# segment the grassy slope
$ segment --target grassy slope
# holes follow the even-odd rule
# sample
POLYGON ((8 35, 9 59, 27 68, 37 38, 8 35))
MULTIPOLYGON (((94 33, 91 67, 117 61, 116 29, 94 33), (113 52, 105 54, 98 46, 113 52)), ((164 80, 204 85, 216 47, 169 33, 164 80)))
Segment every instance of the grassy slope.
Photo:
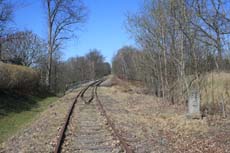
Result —
POLYGON ((0 95, 0 144, 5 139, 13 135, 14 134, 23 127, 29 123, 40 113, 46 109, 49 105, 57 100, 57 98, 55 97, 40 98, 31 96, 29 97, 21 97, 13 95, 1 94, 0 95))

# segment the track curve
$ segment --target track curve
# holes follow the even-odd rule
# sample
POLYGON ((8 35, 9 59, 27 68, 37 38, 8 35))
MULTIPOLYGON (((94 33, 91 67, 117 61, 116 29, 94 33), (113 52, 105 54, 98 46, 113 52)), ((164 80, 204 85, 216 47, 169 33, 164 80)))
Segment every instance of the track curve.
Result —
MULTIPOLYGON (((69 125, 70 119, 73 114, 74 109, 76 104, 79 100, 79 97, 82 102, 83 102, 88 105, 89 109, 93 114, 94 110, 95 112, 99 110, 101 115, 105 118, 105 120, 104 118, 105 123, 111 131, 112 132, 108 132, 104 126, 101 128, 105 130, 97 129, 103 132, 103 131, 109 135, 108 133, 112 133, 112 134, 114 138, 110 140, 110 138, 106 144, 115 144, 112 142, 116 142, 115 145, 119 143, 121 150, 127 153, 134 153, 134 152, 125 140, 120 135, 118 131, 115 127, 114 123, 112 123, 112 121, 108 116, 98 96, 97 89, 100 84, 104 81, 104 79, 102 80, 98 80, 91 83, 85 87, 81 90, 80 90, 68 111, 66 116, 65 121, 58 135, 57 139, 57 143, 55 147, 54 153, 58 153, 62 152, 62 146, 65 140, 66 134, 65 134, 69 125), (89 99, 85 98, 85 94, 91 87, 91 95, 89 99), (95 98, 96 104, 91 104, 91 103, 95 98)), ((99 120, 100 116, 97 116, 97 114, 94 115, 90 117, 95 119, 91 122, 89 121, 90 126, 88 126, 92 129, 96 129, 94 128, 93 128, 96 124, 100 125, 99 120)), ((91 147, 87 146, 86 149, 97 150, 101 148, 99 147, 91 147)), ((87 128, 83 127, 85 128, 81 128, 83 132, 80 133, 78 130, 80 136, 80 134, 88 133, 84 131, 87 128)), ((108 147, 104 147, 104 150, 110 150, 114 147, 106 146, 108 147)), ((82 117, 83 122, 87 122, 87 119, 83 118, 82 117)), ((97 144, 98 143, 103 140, 97 140, 97 144)), ((85 142, 86 145, 89 142, 85 142)), ((79 103, 79 107, 81 106, 79 103)), ((81 116, 83 115, 79 115, 77 116, 81 116)), ((103 146, 101 149, 103 150, 103 146)), ((75 150, 79 150, 81 149, 77 149, 75 150)), ((84 114, 84 112, 81 113, 84 114)))

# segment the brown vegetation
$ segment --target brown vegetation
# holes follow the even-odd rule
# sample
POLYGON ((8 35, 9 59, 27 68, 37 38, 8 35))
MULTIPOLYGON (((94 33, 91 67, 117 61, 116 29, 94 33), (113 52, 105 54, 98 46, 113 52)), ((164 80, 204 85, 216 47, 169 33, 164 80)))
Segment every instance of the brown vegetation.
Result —
POLYGON ((203 92, 209 92, 209 102, 218 101, 224 115, 225 110, 226 96, 227 87, 220 92, 214 92, 215 85, 220 83, 212 83, 205 81, 216 71, 221 79, 222 72, 227 72, 230 70, 229 57, 229 48, 228 41, 230 34, 229 28, 227 28, 230 24, 230 16, 225 13, 229 11, 229 1, 223 0, 177 0, 171 1, 159 0, 155 1, 147 0, 143 4, 139 12, 133 14, 129 14, 127 20, 127 28, 131 35, 135 37, 137 44, 141 47, 137 48, 129 46, 122 47, 113 58, 113 73, 122 79, 141 81, 152 93, 173 104, 178 103, 186 103, 192 90, 196 90, 204 99, 203 92))
POLYGON ((187 110, 186 105, 172 105, 161 98, 155 96, 139 94, 137 91, 145 90, 142 87, 134 85, 133 83, 120 80, 114 86, 110 87, 102 87, 98 89, 102 101, 111 118, 115 123, 116 127, 121 129, 122 136, 128 140, 136 152, 170 152, 176 152, 181 153, 186 152, 199 153, 197 152, 212 153, 228 153, 230 150, 229 142, 230 142, 229 127, 230 123, 229 116, 225 119, 218 115, 208 115, 202 120, 188 120, 186 117, 187 110))
POLYGON ((32 69, 24 66, 9 64, 0 63, 0 89, 24 89, 29 90, 35 88, 37 85, 38 87, 39 79, 39 73, 32 69))

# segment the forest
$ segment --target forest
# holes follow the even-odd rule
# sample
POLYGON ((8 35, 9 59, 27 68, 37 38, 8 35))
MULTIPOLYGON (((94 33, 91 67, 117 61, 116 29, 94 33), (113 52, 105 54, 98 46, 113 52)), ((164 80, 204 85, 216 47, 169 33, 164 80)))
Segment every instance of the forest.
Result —
POLYGON ((74 2, 73 0, 57 1, 49 0, 43 1, 44 5, 44 14, 47 18, 47 26, 48 30, 47 35, 47 39, 39 37, 36 33, 28 30, 24 31, 20 31, 11 28, 14 12, 16 7, 20 7, 20 3, 16 4, 7 0, 0 0, 0 28, 1 26, 0 43, 0 89, 4 90, 19 91, 37 93, 42 94, 41 92, 46 93, 48 92, 56 94, 63 93, 69 84, 87 80, 93 80, 109 74, 111 70, 110 65, 104 58, 98 49, 90 49, 87 54, 83 56, 70 57, 69 59, 63 61, 62 54, 63 44, 67 41, 74 37, 72 33, 74 29, 75 29, 84 23, 87 17, 87 10, 83 3, 79 1, 74 2))
POLYGON ((127 15, 126 27, 131 36, 134 37, 139 47, 127 46, 122 47, 113 58, 113 72, 121 78, 128 80, 135 80, 144 83, 151 93, 163 98, 170 103, 185 103, 191 91, 196 90, 201 96, 204 107, 212 112, 217 108, 218 112, 224 112, 224 103, 229 100, 229 84, 228 82, 230 66, 230 43, 229 39, 230 33, 229 1, 223 0, 175 0, 167 1, 163 0, 153 1, 146 1, 138 12, 127 15))
POLYGON ((230 0, 117 0, 113 1, 103 0, 98 1, 92 0, 0 0, 0 152, 87 152, 148 153, 152 152, 177 153, 191 152, 218 153, 230 153, 230 7, 230 0))
MULTIPOLYGON (((190 92, 196 89, 209 105, 213 103, 228 99, 228 83, 222 82, 223 86, 218 89, 215 84, 218 84, 218 76, 224 72, 228 73, 230 68, 229 54, 230 44, 230 29, 229 2, 226 0, 175 0, 168 1, 162 0, 154 1, 144 1, 136 13, 127 13, 125 23, 126 31, 134 38, 137 44, 136 46, 124 46, 119 49, 112 59, 112 73, 122 79, 142 82, 148 88, 149 92, 163 98, 173 104, 186 102, 190 92)), ((19 91, 26 91, 26 89, 37 92, 43 91, 57 94, 62 93, 72 84, 77 82, 96 79, 111 73, 111 66, 105 59, 98 49, 92 49, 84 56, 71 57, 66 60, 62 60, 62 54, 63 46, 66 42, 74 37, 72 34, 75 29, 83 25, 87 21, 88 13, 87 8, 82 1, 73 2, 68 0, 64 1, 57 1, 49 0, 43 1, 47 24, 47 38, 41 38, 35 33, 29 30, 23 31, 19 31, 11 28, 11 24, 16 5, 9 1, 2 0, 0 4, 1 8, 0 25, 1 29, 0 58, 1 63, 0 70, 0 81, 1 89, 7 89, 19 91)))

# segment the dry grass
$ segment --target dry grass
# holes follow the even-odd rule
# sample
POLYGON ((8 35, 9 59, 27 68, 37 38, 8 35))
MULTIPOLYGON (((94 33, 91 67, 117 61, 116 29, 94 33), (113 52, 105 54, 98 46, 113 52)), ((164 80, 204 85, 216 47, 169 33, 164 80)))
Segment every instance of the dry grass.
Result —
POLYGON ((205 108, 204 107, 209 109, 209 113, 214 114, 221 114, 222 112, 222 101, 223 101, 226 108, 226 113, 230 115, 230 73, 221 72, 219 73, 211 73, 205 76, 205 79, 203 87, 201 94, 201 104, 203 108, 205 108))
POLYGON ((129 112, 133 112, 127 117, 125 113, 124 115, 118 114, 112 114, 123 121, 127 119, 126 123, 130 119, 141 124, 146 127, 156 125, 158 129, 169 129, 175 132, 182 133, 186 133, 207 132, 207 123, 203 120, 188 120, 186 117, 186 108, 182 105, 178 106, 168 105, 161 99, 153 96, 148 95, 144 95, 132 93, 132 94, 126 92, 120 91, 119 87, 115 86, 110 88, 108 93, 108 88, 101 88, 100 91, 111 97, 115 100, 119 102, 117 107, 120 107, 124 109, 129 112))
MULTIPOLYGON (((116 124, 116 126, 122 129, 124 137, 131 140, 135 139, 135 142, 131 143, 131 145, 136 147, 137 152, 149 152, 153 151, 158 152, 187 152, 226 153, 230 151, 230 119, 228 118, 224 119, 220 117, 214 118, 207 118, 200 120, 190 120, 186 118, 187 110, 186 105, 171 105, 159 98, 154 96, 141 94, 134 91, 142 90, 132 83, 119 80, 120 81, 111 87, 103 87, 99 88, 99 95, 104 95, 101 98, 109 114, 116 124)), ((228 80, 228 76, 226 73, 225 78, 224 82, 228 80)), ((224 85, 218 88, 223 88, 225 83, 221 83, 224 85)))

